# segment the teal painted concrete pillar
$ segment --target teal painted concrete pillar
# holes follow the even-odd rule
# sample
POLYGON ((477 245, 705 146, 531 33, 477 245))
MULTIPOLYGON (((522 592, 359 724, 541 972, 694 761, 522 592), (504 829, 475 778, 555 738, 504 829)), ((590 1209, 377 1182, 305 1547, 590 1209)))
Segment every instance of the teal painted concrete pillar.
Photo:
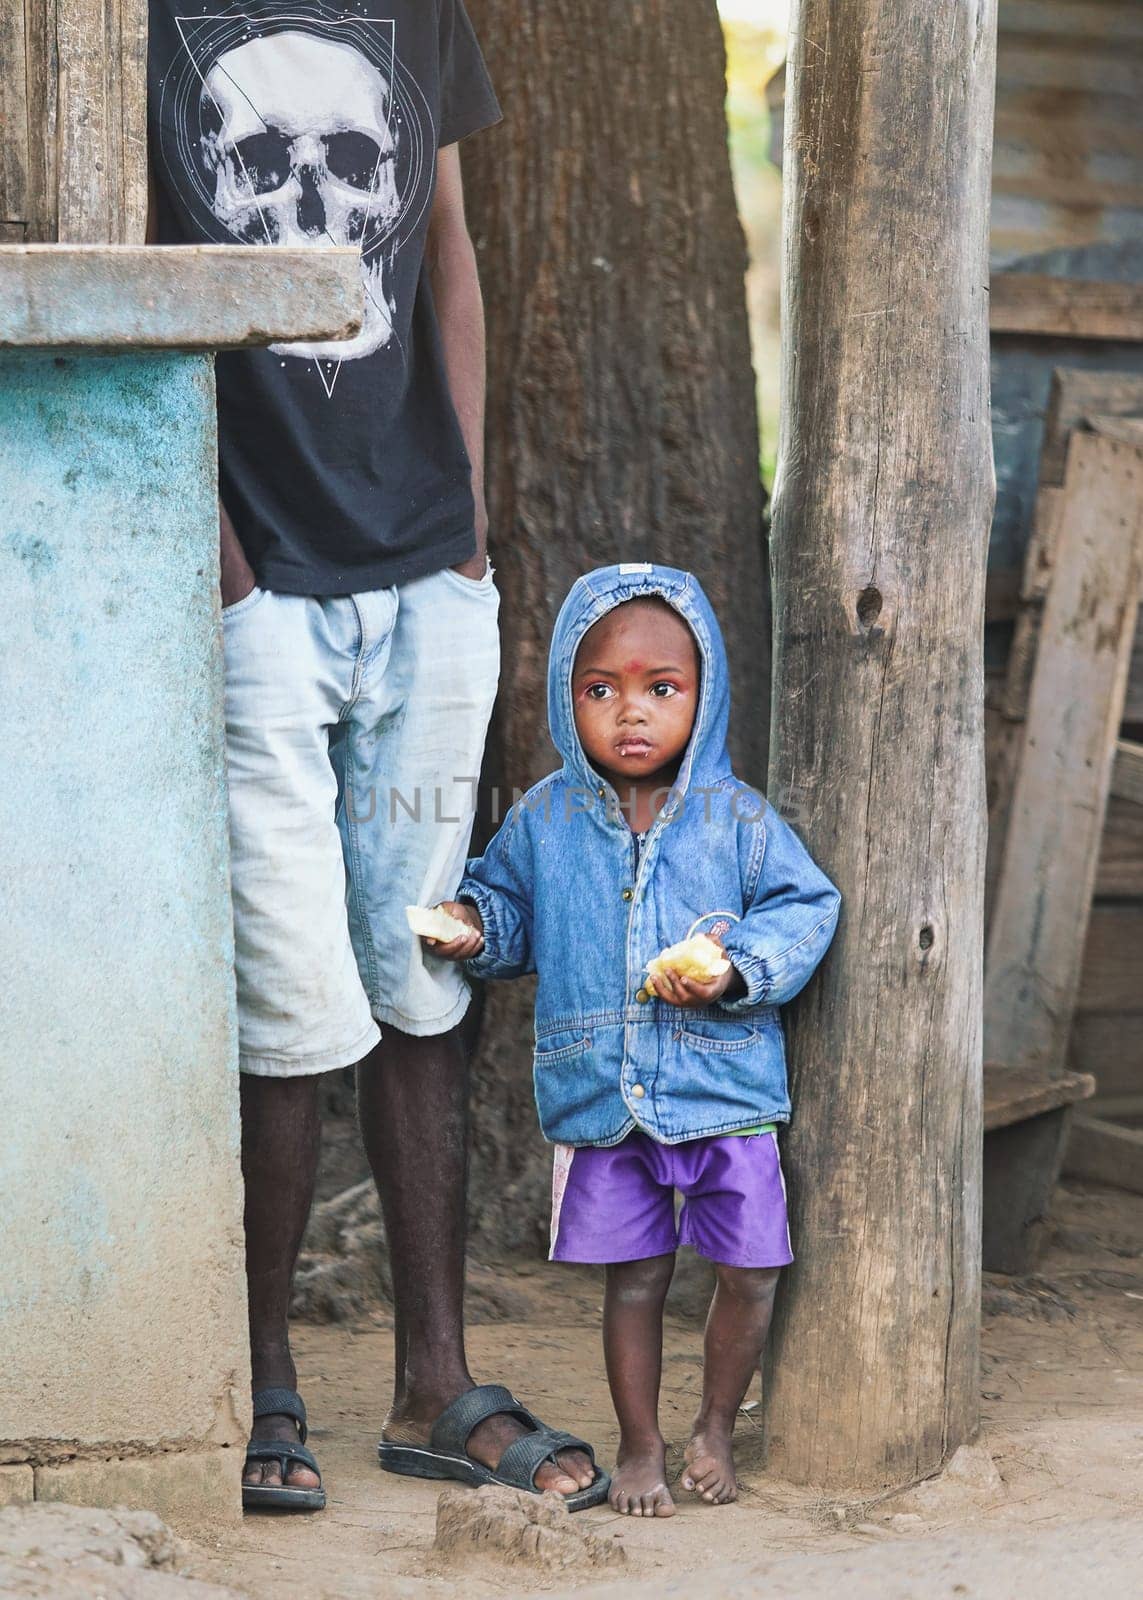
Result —
POLYGON ((238 1487, 249 1406, 219 624, 213 348, 287 338, 328 338, 355 331, 362 289, 354 251, 0 249, 0 868, 0 1175, 0 1498, 148 1506, 182 1524, 239 1513, 238 1487))

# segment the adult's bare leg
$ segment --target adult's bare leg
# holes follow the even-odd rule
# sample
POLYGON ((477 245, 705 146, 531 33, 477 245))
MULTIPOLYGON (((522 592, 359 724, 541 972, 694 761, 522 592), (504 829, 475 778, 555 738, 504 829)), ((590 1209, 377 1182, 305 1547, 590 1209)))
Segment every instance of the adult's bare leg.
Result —
MULTIPOLYGON (((466 1359, 463 1324, 463 1295, 466 1213, 467 1064, 458 1028, 425 1038, 408 1035, 386 1024, 383 1039, 357 1068, 358 1113, 365 1147, 379 1192, 389 1245, 395 1312, 396 1373, 393 1403, 383 1429, 387 1440, 426 1444, 433 1424, 444 1408, 474 1385, 466 1359)), ((520 1422, 504 1414, 488 1418, 473 1432, 467 1448, 472 1457, 494 1470, 507 1446, 525 1431, 520 1422)), ((546 1461, 536 1474, 536 1487, 569 1495, 592 1484, 594 1474, 589 1458, 579 1451, 560 1453, 558 1465, 546 1461)))
MULTIPOLYGON (((296 1388, 297 1376, 289 1345, 288 1306, 295 1263, 313 1199, 320 1143, 319 1076, 273 1078, 241 1075, 242 1168, 245 1185, 245 1230, 253 1391, 274 1387, 296 1388)), ((258 1438, 297 1443, 295 1421, 284 1415, 269 1415, 256 1421, 258 1438)), ((276 1486, 282 1483, 279 1463, 251 1462, 243 1476, 246 1483, 276 1486)), ((288 1465, 286 1485, 299 1488, 317 1488, 320 1478, 302 1464, 288 1465)))

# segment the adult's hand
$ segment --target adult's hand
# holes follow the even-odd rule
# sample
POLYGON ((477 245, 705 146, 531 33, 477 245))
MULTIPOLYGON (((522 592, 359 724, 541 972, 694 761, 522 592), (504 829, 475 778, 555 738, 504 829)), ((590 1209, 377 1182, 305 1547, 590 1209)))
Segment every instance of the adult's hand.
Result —
POLYGON ((243 551, 232 522, 224 506, 219 501, 220 549, 220 578, 221 600, 224 609, 237 603, 248 596, 255 586, 255 574, 243 551))

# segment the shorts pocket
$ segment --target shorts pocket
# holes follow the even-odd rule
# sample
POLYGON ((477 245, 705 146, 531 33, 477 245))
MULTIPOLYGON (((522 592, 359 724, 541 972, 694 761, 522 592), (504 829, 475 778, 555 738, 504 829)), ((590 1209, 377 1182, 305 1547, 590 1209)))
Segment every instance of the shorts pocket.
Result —
POLYGON ((442 569, 444 576, 465 592, 476 594, 498 593, 494 583, 494 570, 490 561, 486 559, 486 570, 482 577, 478 579, 461 573, 450 567, 442 569))
POLYGON ((222 608, 221 614, 224 622, 247 613, 255 608, 266 596, 269 591, 255 585, 247 596, 233 604, 222 608))

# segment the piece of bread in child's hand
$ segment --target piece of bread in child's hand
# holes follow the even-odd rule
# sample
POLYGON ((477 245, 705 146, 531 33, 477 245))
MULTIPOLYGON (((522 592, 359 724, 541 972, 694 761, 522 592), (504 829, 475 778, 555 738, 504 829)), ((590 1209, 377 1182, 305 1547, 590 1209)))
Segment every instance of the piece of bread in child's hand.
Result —
POLYGON ((447 943, 471 931, 468 924, 437 907, 429 908, 409 904, 405 909, 408 924, 412 932, 419 937, 431 938, 441 943, 447 943))
POLYGON ((719 945, 707 935, 701 933, 666 948, 647 964, 646 970, 652 978, 662 974, 669 967, 681 976, 704 983, 722 975, 729 969, 730 963, 719 945))

